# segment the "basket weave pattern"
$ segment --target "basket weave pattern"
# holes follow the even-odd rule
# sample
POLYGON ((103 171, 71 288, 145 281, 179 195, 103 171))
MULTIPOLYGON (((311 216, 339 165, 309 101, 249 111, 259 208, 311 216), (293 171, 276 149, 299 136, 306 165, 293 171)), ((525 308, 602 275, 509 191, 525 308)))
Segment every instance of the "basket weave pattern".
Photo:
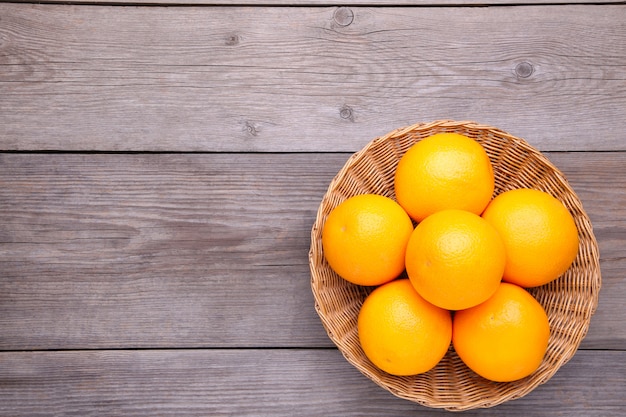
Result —
POLYGON ((601 281, 598 246, 588 217, 579 199, 561 172, 542 154, 524 141, 496 128, 471 122, 442 121, 422 123, 395 130, 368 143, 364 148, 352 155, 331 182, 318 210, 311 234, 311 245, 309 256, 311 283, 316 309, 329 336, 348 361, 377 384, 399 397, 430 407, 456 411, 494 406, 523 396, 550 379, 561 366, 571 359, 588 330, 590 320, 597 306, 601 281), (362 303, 373 288, 354 285, 338 276, 325 261, 322 249, 321 231, 326 218, 333 208, 351 196, 367 193, 375 193, 395 198, 393 182, 396 167, 400 158, 417 141, 439 132, 456 132, 475 139, 484 147, 492 162, 496 179, 494 196, 513 188, 533 188, 548 192, 563 202, 573 215, 579 232, 580 245, 575 261, 565 274, 548 284, 530 290, 547 312, 551 328, 551 333, 547 352, 539 368, 532 374, 518 381, 503 383, 492 382, 477 375, 466 367, 451 347, 441 362, 428 373, 405 377, 390 375, 374 366, 366 357, 360 346, 357 331, 357 318, 362 303))

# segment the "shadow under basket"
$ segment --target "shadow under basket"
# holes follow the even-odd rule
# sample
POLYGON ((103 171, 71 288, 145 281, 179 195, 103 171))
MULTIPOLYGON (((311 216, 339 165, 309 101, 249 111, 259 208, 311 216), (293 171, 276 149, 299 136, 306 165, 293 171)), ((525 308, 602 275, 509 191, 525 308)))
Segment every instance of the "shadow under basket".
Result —
POLYGON ((496 128, 475 123, 444 120, 430 123, 421 123, 395 130, 370 142, 362 149, 351 156, 332 181, 320 204, 312 230, 309 257, 311 284, 316 310, 330 338, 349 362, 377 384, 399 397, 433 408, 442 408, 454 411, 491 407, 523 396, 550 379, 560 367, 572 358, 587 332, 591 318, 597 306, 601 280, 598 248, 591 223, 579 199, 561 172, 542 154, 524 141, 496 128), (548 284, 528 290, 545 309, 548 315, 551 331, 547 352, 539 368, 527 377, 513 382, 499 383, 482 378, 466 367, 451 347, 438 365, 426 373, 410 376, 393 376, 379 369, 368 360, 360 345, 357 330, 357 317, 363 301, 373 288, 354 285, 338 276, 324 259, 321 233, 325 220, 332 209, 351 196, 368 193, 380 194, 394 199, 394 175, 399 159, 416 142, 439 132, 456 132, 475 139, 484 147, 492 162, 495 176, 495 195, 514 188, 533 188, 548 192, 562 202, 572 213, 578 229, 580 242, 577 257, 571 266, 562 276, 548 284))

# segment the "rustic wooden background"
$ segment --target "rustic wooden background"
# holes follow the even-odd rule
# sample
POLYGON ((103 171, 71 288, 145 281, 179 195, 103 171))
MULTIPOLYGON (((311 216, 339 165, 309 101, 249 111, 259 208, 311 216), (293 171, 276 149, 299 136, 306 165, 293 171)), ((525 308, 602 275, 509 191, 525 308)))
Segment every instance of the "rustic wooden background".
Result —
POLYGON ((468 416, 622 416, 626 407, 626 170, 626 4, 531 0, 513 6, 507 1, 404 0, 344 2, 341 6, 315 0, 186 1, 95 2, 0 2, 0 415, 5 416, 231 416, 419 416, 448 414, 395 398, 357 372, 332 345, 314 311, 307 257, 311 225, 328 183, 352 153, 377 136, 412 123, 444 118, 475 121, 500 127, 539 148, 565 173, 591 218, 600 247, 603 282, 599 307, 579 353, 549 381, 523 398, 492 409, 464 412, 468 416))

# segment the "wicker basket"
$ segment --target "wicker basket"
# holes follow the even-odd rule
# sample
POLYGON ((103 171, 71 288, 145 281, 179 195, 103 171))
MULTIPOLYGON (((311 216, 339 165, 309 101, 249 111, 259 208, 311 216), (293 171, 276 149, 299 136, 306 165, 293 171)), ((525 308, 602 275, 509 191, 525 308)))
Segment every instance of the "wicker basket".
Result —
POLYGON ((590 221, 579 200, 561 172, 543 155, 523 140, 492 127, 471 122, 438 121, 431 123, 419 124, 396 130, 375 139, 358 152, 352 155, 330 184, 320 206, 312 230, 309 257, 312 290, 315 300, 315 307, 328 334, 347 360, 373 381, 397 396, 430 407, 457 411, 478 408, 490 407, 524 396, 539 385, 548 381, 561 366, 571 359, 588 330, 590 319, 596 308, 601 284, 598 249, 590 221), (510 189, 523 187, 540 189, 553 195, 563 202, 573 215, 579 231, 580 244, 577 257, 566 273, 551 283, 530 290, 547 311, 551 328, 548 350, 539 368, 530 376, 514 382, 498 383, 484 379, 467 368, 451 347, 441 362, 429 372, 413 376, 401 377, 388 374, 380 370, 369 361, 360 347, 357 331, 357 318, 361 304, 373 288, 356 286, 341 278, 328 266, 322 251, 321 230, 327 216, 334 207, 352 195, 375 192, 395 199, 393 182, 395 169, 399 160, 412 144, 437 132, 457 132, 473 138, 483 145, 491 159, 496 177, 494 195, 510 189))

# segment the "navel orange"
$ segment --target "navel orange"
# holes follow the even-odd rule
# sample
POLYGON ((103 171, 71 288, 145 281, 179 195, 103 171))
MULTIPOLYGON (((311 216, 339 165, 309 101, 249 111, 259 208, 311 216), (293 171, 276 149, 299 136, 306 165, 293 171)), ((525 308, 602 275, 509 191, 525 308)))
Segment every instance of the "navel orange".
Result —
POLYGON ((545 284, 557 278, 567 270, 577 255, 579 243, 577 227, 571 214, 561 202, 547 192, 531 189, 514 189, 503 193, 494 198, 485 210, 482 217, 497 229, 502 237, 506 248, 507 256, 503 280, 525 287, 533 287, 545 284))
POLYGON ((501 280, 505 262, 505 251, 503 242, 495 229, 478 215, 465 211, 452 209, 436 212, 419 223, 411 235, 406 249, 406 270, 411 282, 419 294, 428 301, 442 308, 453 310, 465 309, 483 302, 495 292, 501 280))
POLYGON ((461 209, 480 215, 492 197, 495 185, 493 168, 485 149, 476 141, 466 136, 455 133, 438 133, 416 143, 401 157, 395 173, 394 184, 397 201, 415 221, 420 221, 437 211, 445 209, 461 209))
POLYGON ((472 308, 456 312, 453 321, 453 345, 458 355, 467 366, 478 374, 493 381, 504 382, 517 380, 529 375, 539 367, 547 349, 550 332, 547 314, 539 302, 524 289, 516 285, 503 282, 499 286, 495 294, 486 301, 472 308))
POLYGON ((381 195, 365 194, 351 197, 340 204, 329 213, 322 230, 322 244, 324 256, 332 269, 345 279, 355 284, 370 286, 379 285, 394 279, 404 271, 404 259, 407 242, 413 230, 413 225, 407 213, 392 199, 381 195))
POLYGON ((358 330, 359 340, 365 354, 372 363, 384 371, 394 375, 412 375, 426 372, 434 367, 443 357, 449 348, 451 340, 452 325, 450 312, 426 302, 414 289, 408 279, 398 279, 376 288, 364 301, 358 316, 358 330))

